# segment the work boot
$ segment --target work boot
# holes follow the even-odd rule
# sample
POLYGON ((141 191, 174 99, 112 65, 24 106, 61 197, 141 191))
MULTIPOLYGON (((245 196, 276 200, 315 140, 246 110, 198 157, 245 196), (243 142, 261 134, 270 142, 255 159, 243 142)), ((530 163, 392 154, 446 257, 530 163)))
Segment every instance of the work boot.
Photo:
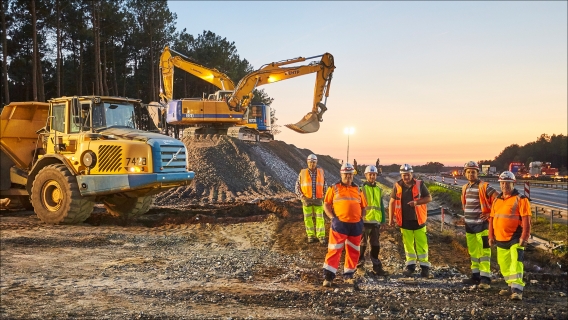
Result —
POLYGON ((479 283, 478 288, 482 290, 486 290, 490 288, 491 279, 488 277, 482 276, 480 281, 480 285, 479 283))
POLYGON ((473 273, 471 277, 467 279, 462 280, 463 285, 464 284, 471 285, 476 285, 480 284, 481 279, 480 274, 481 273, 473 273))
POLYGON ((421 266, 421 274, 420 274, 422 278, 430 279, 434 277, 430 274, 430 268, 426 266, 421 266))
POLYGON ((511 294, 511 290, 509 289, 503 289, 499 291, 499 295, 504 296, 506 296, 511 294))
POLYGON ((308 237, 308 238, 307 242, 309 243, 313 243, 317 241, 318 240, 314 237, 308 237))
POLYGON ((325 245, 327 245, 327 241, 326 238, 319 238, 318 240, 320 244, 325 245))
POLYGON ((390 274, 381 267, 383 266, 374 266, 373 268, 373 272, 378 276, 387 276, 390 274))
POLYGON ((331 287, 332 285, 332 281, 328 280, 324 280, 323 283, 323 287, 331 287))
POLYGON ((407 266, 405 270, 403 271, 403 275, 407 277, 409 277, 413 275, 415 271, 415 267, 413 264, 411 268, 411 266, 407 266))
POLYGON ((510 297, 511 300, 522 300, 522 291, 517 289, 513 289, 513 292, 510 297))

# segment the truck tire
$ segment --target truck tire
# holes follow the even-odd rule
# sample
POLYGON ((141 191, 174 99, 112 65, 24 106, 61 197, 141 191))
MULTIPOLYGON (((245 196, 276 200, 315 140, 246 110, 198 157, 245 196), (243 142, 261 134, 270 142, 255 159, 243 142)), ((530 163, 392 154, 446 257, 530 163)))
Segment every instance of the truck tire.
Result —
POLYGON ((150 208, 153 203, 154 197, 150 196, 130 198, 119 194, 105 197, 102 201, 104 205, 108 212, 115 216, 120 217, 126 219, 134 217, 140 216, 148 212, 150 208))
POLYGON ((85 221, 93 211, 95 202, 93 197, 83 197, 80 193, 76 179, 63 164, 54 164, 41 169, 33 182, 31 192, 31 202, 38 217, 44 222, 48 224, 76 224, 85 221))

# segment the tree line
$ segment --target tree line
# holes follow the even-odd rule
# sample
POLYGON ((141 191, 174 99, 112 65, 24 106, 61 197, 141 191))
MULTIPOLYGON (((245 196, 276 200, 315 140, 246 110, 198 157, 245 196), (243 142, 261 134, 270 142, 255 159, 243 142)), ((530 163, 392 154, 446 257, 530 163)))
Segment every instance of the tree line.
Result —
MULTIPOLYGON (((528 169, 529 163, 535 161, 550 162, 552 168, 558 168, 561 175, 568 175, 568 138, 562 134, 556 135, 541 134, 534 142, 530 142, 522 146, 515 144, 505 147, 501 153, 492 160, 479 160, 478 165, 488 165, 496 167, 497 171, 501 172, 509 169, 510 162, 520 162, 525 164, 528 169)), ((417 165, 412 167, 414 172, 431 173, 436 173, 446 171, 450 168, 439 162, 428 162, 424 165, 417 165)), ((390 164, 382 167, 383 172, 398 172, 401 164, 390 164)), ((359 167, 364 171, 365 164, 359 167)))
POLYGON ((497 156, 492 160, 482 160, 478 162, 481 164, 488 164, 496 167, 498 171, 508 170, 509 163, 514 162, 519 162, 524 163, 528 167, 530 162, 537 161, 546 162, 550 162, 552 167, 559 169, 560 174, 567 175, 568 157, 568 138, 562 134, 556 135, 557 134, 550 135, 542 133, 534 142, 530 142, 522 146, 514 144, 508 146, 497 156))
MULTIPOLYGON (((169 10, 166 1, 142 0, 2 0, 2 78, 0 91, 2 107, 12 101, 42 101, 61 96, 94 95, 120 96, 140 99, 146 103, 158 100, 161 77, 158 64, 162 49, 167 45, 199 64, 216 69, 226 74, 236 83, 245 75, 254 70, 252 65, 238 54, 235 43, 211 31, 205 31, 195 36, 185 30, 176 31, 177 15, 169 10)), ((209 94, 218 89, 207 82, 180 70, 174 74, 174 98, 202 97, 204 93, 209 94)), ((269 105, 273 101, 261 90, 256 90, 253 103, 262 102, 269 105)))

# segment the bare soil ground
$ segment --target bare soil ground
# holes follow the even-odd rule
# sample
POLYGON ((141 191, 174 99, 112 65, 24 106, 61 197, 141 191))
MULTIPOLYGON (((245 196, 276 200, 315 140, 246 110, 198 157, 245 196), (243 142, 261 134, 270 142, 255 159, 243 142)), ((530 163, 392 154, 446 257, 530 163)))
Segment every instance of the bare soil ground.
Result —
MULTIPOLYGON (((381 234, 381 259, 391 277, 377 277, 369 272, 358 275, 356 286, 343 284, 340 270, 332 288, 322 288, 322 266, 327 249, 322 244, 307 244, 301 208, 293 193, 297 175, 310 151, 277 141, 253 145, 222 136, 209 140, 186 141, 190 160, 197 178, 192 186, 170 190, 160 194, 149 214, 127 221, 110 216, 100 204, 85 223, 72 226, 52 226, 43 224, 32 211, 24 211, 14 208, 0 211, 0 319, 333 319, 339 318, 376 319, 380 318, 439 319, 567 319, 567 261, 533 249, 527 252, 525 280, 527 284, 523 300, 514 302, 497 294, 506 286, 493 260, 494 281, 490 290, 482 292, 474 286, 463 286, 460 281, 469 276, 469 262, 463 229, 450 225, 441 233, 439 220, 429 219, 429 240, 433 279, 421 279, 418 274, 408 278, 403 277, 404 256, 399 229, 386 227, 381 234)), ((339 180, 339 163, 330 157, 318 154, 318 163, 325 171, 328 184, 339 180)), ((366 268, 372 267, 367 256, 366 268)), ((442 204, 433 202, 432 209, 442 204)))
POLYGON ((533 252, 528 253, 526 281, 527 285, 523 301, 517 302, 498 296, 498 291, 506 286, 495 268, 496 278, 491 289, 485 292, 460 284, 469 272, 468 254, 460 239, 459 230, 439 232, 438 222, 429 227, 430 254, 435 279, 407 278, 402 277, 403 255, 399 230, 383 229, 381 259, 392 275, 387 278, 378 278, 370 273, 358 277, 356 287, 343 284, 340 273, 332 288, 322 288, 322 264, 327 250, 323 245, 306 243, 301 208, 297 202, 265 200, 254 203, 198 206, 181 210, 156 206, 149 214, 126 223, 109 215, 100 206, 84 224, 75 226, 51 226, 41 223, 31 211, 4 210, 0 213, 1 245, 0 317, 4 319, 50 319, 73 318, 96 319, 267 319, 383 318, 456 319, 493 318, 562 319, 568 317, 566 306, 566 273, 555 265, 556 260, 534 272, 533 252))

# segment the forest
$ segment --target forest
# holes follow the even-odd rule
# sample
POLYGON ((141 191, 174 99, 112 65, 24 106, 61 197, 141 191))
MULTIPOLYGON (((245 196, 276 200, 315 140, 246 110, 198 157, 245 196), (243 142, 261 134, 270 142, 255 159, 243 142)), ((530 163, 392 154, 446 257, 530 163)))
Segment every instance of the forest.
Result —
MULTIPOLYGON (((254 69, 246 59, 239 56, 235 43, 210 31, 204 30, 201 34, 193 35, 184 30, 176 31, 177 15, 168 9, 167 1, 135 0, 2 0, 2 66, 1 101, 3 106, 12 101, 43 101, 60 96, 93 95, 120 96, 139 99, 146 103, 159 100, 160 79, 159 60, 163 48, 167 45, 199 64, 226 73, 235 83, 254 69)), ((174 98, 199 97, 216 91, 215 86, 182 71, 175 74, 174 87, 174 98)), ((263 102, 269 105, 273 101, 261 90, 256 90, 254 102, 263 102)))
MULTIPOLYGON (((541 134, 534 142, 530 142, 522 146, 515 144, 510 145, 504 148, 503 151, 492 160, 476 160, 480 166, 484 164, 495 166, 498 172, 508 170, 509 163, 514 162, 522 162, 528 167, 530 162, 536 161, 547 162, 551 162, 552 168, 559 168, 559 175, 567 175, 568 157, 568 141, 567 136, 554 134, 551 136, 547 134, 541 134)), ((428 162, 424 165, 419 165, 413 166, 414 172, 435 173, 444 171, 448 171, 448 168, 455 168, 446 166, 439 162, 428 162)), ((383 172, 399 172, 400 163, 383 166, 383 172)))

